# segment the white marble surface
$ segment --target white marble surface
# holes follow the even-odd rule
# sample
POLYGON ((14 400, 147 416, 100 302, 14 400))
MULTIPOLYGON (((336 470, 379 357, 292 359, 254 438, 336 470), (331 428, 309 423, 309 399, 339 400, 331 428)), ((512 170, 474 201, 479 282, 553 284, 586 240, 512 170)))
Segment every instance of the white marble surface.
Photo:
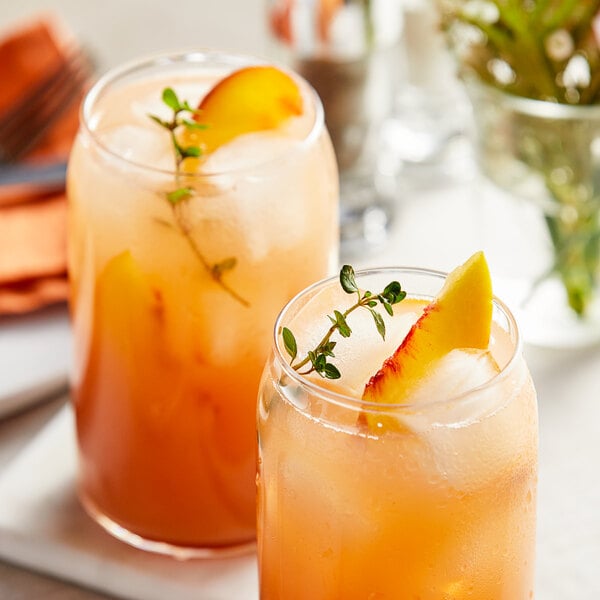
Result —
POLYGON ((74 487, 76 460, 72 411, 68 403, 0 474, 0 556, 24 567, 40 571, 126 599, 162 600, 168 598, 195 600, 200 597, 212 600, 252 599, 259 598, 255 554, 224 560, 177 561, 156 555, 150 555, 119 542, 107 534, 85 514, 77 499, 74 487))
POLYGON ((52 307, 30 314, 14 316, 3 316, 0 320, 0 419, 46 398, 66 390, 71 359, 71 341, 69 319, 66 307, 62 305, 52 307))

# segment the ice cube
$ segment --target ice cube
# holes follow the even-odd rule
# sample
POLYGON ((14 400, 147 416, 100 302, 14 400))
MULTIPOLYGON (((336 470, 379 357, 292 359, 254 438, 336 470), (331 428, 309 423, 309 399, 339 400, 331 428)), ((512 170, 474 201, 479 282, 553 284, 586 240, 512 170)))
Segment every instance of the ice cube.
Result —
POLYGON ((434 404, 426 409, 429 422, 440 423, 446 425, 461 426, 479 417, 482 410, 488 409, 479 398, 474 403, 469 399, 463 400, 451 400, 484 384, 498 374, 499 368, 491 353, 487 350, 469 349, 456 349, 451 351, 435 363, 431 371, 419 386, 411 395, 408 401, 411 404, 434 404))
POLYGON ((129 161, 152 168, 169 170, 173 170, 173 155, 168 136, 159 127, 153 128, 150 122, 149 126, 132 125, 126 124, 103 130, 101 134, 103 143, 113 152, 119 156, 129 161))
POLYGON ((279 133, 270 131, 263 131, 240 135, 223 145, 207 156, 202 165, 202 172, 208 174, 213 173, 220 174, 254 168, 280 158, 295 148, 298 144, 297 140, 279 133))
POLYGON ((508 372, 498 376, 499 369, 489 351, 469 350, 454 350, 441 360, 432 374, 415 393, 413 400, 422 404, 422 408, 408 422, 415 432, 428 443, 433 454, 438 475, 456 489, 465 491, 480 488, 527 464, 535 452, 535 410, 534 391, 523 360, 515 362, 508 372), (445 400, 453 396, 455 400, 445 400))

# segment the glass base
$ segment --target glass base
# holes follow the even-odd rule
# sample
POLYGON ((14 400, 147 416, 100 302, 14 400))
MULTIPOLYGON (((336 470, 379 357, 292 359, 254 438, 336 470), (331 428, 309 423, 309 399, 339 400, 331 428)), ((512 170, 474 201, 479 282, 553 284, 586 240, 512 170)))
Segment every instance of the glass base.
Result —
POLYGON ((115 538, 127 544, 143 551, 169 556, 177 560, 204 559, 217 559, 234 557, 249 554, 256 550, 256 541, 252 540, 244 543, 231 546, 201 547, 183 546, 147 539, 126 529, 102 513, 91 500, 80 494, 80 501, 86 513, 108 533, 115 538))
POLYGON ((548 279, 540 283, 532 294, 532 281, 522 281, 506 278, 497 280, 497 294, 510 305, 519 324, 524 342, 533 346, 558 349, 572 349, 595 345, 600 342, 600 294, 589 307, 585 317, 580 319, 568 306, 563 285, 556 279, 548 279))
POLYGON ((461 96, 455 97, 434 92, 412 86, 407 86, 397 95, 394 113, 386 120, 383 133, 390 148, 400 160, 410 164, 432 164, 446 159, 446 151, 453 140, 464 136, 469 112, 466 99, 461 96))
POLYGON ((596 289, 584 316, 580 318, 569 305, 565 285, 558 276, 552 273, 556 250, 553 244, 543 210, 535 202, 523 198, 516 192, 512 193, 500 188, 484 177, 478 177, 473 188, 473 208, 471 216, 479 246, 485 251, 493 276, 495 293, 508 304, 518 321, 524 342, 533 346, 558 349, 570 349, 593 345, 600 342, 600 289, 596 289))
POLYGON ((340 251, 342 259, 358 256, 364 256, 381 248, 387 241, 395 210, 395 184, 392 184, 392 190, 382 189, 381 183, 377 181, 377 175, 365 173, 356 174, 342 174, 340 186, 340 251))

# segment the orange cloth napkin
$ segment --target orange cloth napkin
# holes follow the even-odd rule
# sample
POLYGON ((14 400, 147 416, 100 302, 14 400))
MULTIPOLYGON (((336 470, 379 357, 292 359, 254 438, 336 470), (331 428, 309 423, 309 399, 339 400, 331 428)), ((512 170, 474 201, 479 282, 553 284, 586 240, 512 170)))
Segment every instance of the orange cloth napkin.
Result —
MULTIPOLYGON (((32 196, 22 193, 0 195, 0 314, 27 312, 51 303, 63 301, 68 297, 68 283, 66 269, 66 194, 62 193, 32 196)), ((0 42, 0 79, 2 86, 0 97, 0 118, 47 76, 65 62, 67 53, 74 46, 74 40, 62 24, 51 16, 43 16, 22 24, 4 35, 0 42)), ((24 161, 45 163, 66 159, 78 127, 78 110, 81 98, 75 98, 24 161)))

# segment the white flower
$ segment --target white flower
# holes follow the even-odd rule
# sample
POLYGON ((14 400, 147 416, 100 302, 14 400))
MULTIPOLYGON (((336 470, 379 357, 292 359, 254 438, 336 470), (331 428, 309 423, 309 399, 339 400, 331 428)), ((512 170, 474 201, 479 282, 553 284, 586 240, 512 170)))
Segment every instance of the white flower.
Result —
POLYGON ((577 87, 582 88, 589 86, 591 79, 591 75, 590 66, 587 59, 582 54, 575 54, 569 61, 562 75, 562 82, 565 87, 569 88, 573 88, 577 87))
POLYGON ((462 12, 464 16, 483 23, 492 24, 498 21, 500 15, 498 7, 492 2, 484 0, 468 0, 463 7, 462 12))
POLYGON ((573 54, 574 48, 574 43, 571 35, 564 29, 560 29, 553 32, 547 36, 544 43, 547 54, 552 60, 559 61, 565 60, 573 54))
POLYGON ((516 74, 510 65, 504 60, 496 58, 489 61, 487 66, 490 73, 492 74, 496 81, 502 85, 508 85, 514 82, 516 78, 516 74))

